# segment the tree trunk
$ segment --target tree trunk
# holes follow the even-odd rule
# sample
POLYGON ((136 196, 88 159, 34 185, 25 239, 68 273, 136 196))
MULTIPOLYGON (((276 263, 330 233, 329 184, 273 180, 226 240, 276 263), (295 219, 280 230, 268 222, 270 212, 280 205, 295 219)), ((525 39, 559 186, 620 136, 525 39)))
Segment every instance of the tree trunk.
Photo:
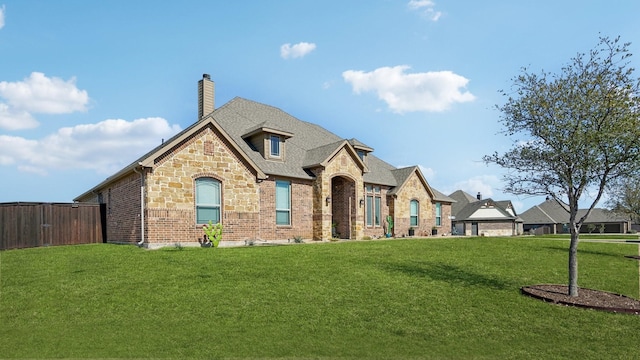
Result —
POLYGON ((578 264, 577 253, 579 238, 579 227, 577 227, 577 224, 572 224, 571 229, 571 238, 569 252, 569 261, 568 265, 569 281, 569 296, 578 296, 578 264))

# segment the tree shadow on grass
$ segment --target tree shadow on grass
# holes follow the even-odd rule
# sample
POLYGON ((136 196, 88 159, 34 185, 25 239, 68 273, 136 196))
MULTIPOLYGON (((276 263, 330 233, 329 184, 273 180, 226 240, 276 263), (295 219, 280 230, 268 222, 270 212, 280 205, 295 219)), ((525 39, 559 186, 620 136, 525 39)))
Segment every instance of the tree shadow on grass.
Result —
POLYGON ((498 277, 475 272, 469 270, 455 265, 439 263, 419 262, 411 263, 387 263, 383 265, 385 269, 398 272, 417 277, 425 277, 437 281, 442 281, 450 283, 457 284, 467 287, 475 287, 479 286, 499 290, 503 290, 512 289, 518 285, 513 282, 501 279, 498 277))
MULTIPOLYGON (((620 257, 620 254, 606 252, 589 250, 583 249, 578 248, 578 254, 586 254, 597 255, 613 257, 620 257)), ((568 247, 563 247, 545 246, 544 249, 555 250, 561 251, 567 253, 568 256, 568 251, 569 251, 568 247)))

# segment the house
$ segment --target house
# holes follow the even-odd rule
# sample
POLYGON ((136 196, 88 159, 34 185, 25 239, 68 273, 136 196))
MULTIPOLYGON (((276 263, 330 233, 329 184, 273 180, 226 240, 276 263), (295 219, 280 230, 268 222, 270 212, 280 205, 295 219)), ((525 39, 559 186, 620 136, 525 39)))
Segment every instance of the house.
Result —
POLYGON ((375 156, 373 148, 355 139, 344 139, 315 124, 300 120, 277 108, 237 97, 218 108, 214 107, 214 83, 206 73, 198 83, 198 121, 78 197, 74 201, 106 204, 107 242, 136 243, 150 248, 177 243, 196 243, 203 236, 202 225, 211 221, 223 225, 223 245, 257 240, 284 241, 298 237, 305 239, 322 240, 331 238, 356 239, 385 236, 388 216, 393 220, 392 236, 406 236, 411 226, 417 235, 429 234, 433 226, 449 231, 452 199, 432 188, 416 165, 398 169, 375 156))
MULTIPOLYGON (((569 206, 548 197, 540 204, 532 207, 521 214, 524 224, 524 231, 539 234, 556 234, 569 233, 569 206)), ((579 230, 582 233, 627 233, 631 228, 631 223, 629 219, 623 216, 618 215, 605 209, 598 208, 594 208, 579 230)), ((579 209, 577 215, 579 220, 588 211, 584 209, 579 209)))
POLYGON ((481 192, 475 197, 461 190, 458 190, 448 196, 456 201, 452 206, 452 218, 453 234, 477 236, 479 235, 488 236, 508 236, 519 235, 523 233, 523 224, 522 220, 516 213, 511 201, 507 200, 501 201, 495 201, 491 199, 482 199, 481 192))

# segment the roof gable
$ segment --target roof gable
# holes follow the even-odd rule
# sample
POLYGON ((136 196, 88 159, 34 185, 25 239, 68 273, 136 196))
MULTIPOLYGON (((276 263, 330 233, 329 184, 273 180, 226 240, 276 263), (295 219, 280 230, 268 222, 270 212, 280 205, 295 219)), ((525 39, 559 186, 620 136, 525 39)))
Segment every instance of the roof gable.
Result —
POLYGON ((488 199, 478 200, 467 204, 454 215, 456 220, 456 221, 467 220, 497 220, 501 219, 510 220, 515 220, 517 217, 501 206, 505 201, 497 202, 489 198, 488 199))
POLYGON ((432 199, 434 201, 446 202, 451 203, 455 202, 455 200, 439 192, 434 190, 428 183, 426 179, 420 170, 418 166, 411 166, 403 168, 390 170, 396 180, 397 185, 389 191, 388 195, 395 195, 402 191, 403 188, 406 184, 410 177, 415 173, 425 189, 432 199))
POLYGON ((368 171, 367 167, 357 154, 355 150, 347 140, 343 140, 332 143, 309 150, 306 153, 305 159, 302 165, 305 169, 318 166, 326 167, 328 163, 341 149, 345 149, 350 155, 361 170, 364 172, 368 171))

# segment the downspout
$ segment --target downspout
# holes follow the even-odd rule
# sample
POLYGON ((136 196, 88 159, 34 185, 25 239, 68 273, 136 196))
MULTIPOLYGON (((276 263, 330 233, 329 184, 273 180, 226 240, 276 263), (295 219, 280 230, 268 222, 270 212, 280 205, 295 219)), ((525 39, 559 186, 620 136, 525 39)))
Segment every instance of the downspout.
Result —
MULTIPOLYGON (((141 247, 143 246, 145 238, 145 218, 144 214, 145 208, 145 200, 144 196, 145 182, 144 171, 138 171, 137 167, 134 167, 134 172, 139 173, 141 178, 140 197, 140 202, 141 200, 140 206, 141 228, 141 238, 137 245, 141 247)), ((140 169, 143 169, 142 165, 140 169)))

